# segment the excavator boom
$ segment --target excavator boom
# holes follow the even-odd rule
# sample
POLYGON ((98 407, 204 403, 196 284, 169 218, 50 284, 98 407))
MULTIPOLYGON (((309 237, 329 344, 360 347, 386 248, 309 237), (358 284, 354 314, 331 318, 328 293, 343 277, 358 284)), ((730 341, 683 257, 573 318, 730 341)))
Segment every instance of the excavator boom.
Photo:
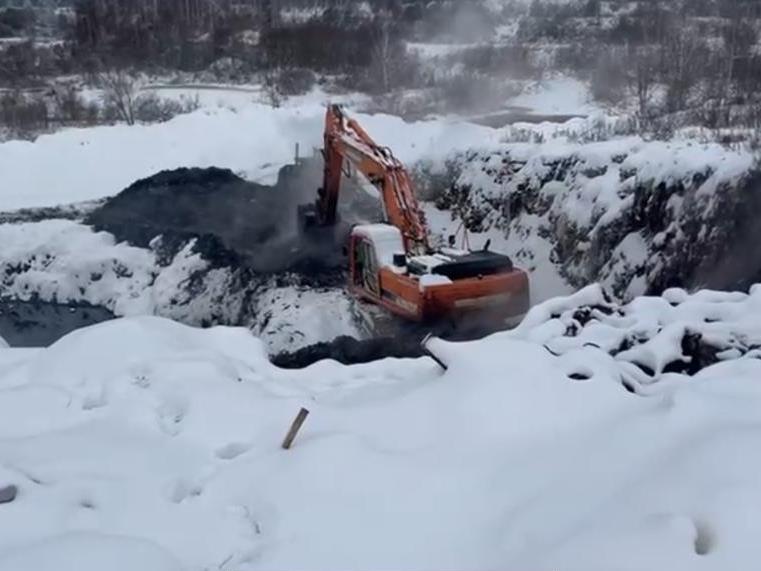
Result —
POLYGON ((318 219, 321 225, 335 225, 343 168, 345 164, 351 165, 377 187, 381 194, 387 221, 402 232, 406 251, 421 254, 427 253, 429 247, 425 216, 415 196, 409 175, 403 165, 388 148, 377 145, 355 120, 347 117, 338 105, 330 105, 326 114, 324 141, 324 155, 325 165, 323 185, 319 192, 317 207, 318 219))

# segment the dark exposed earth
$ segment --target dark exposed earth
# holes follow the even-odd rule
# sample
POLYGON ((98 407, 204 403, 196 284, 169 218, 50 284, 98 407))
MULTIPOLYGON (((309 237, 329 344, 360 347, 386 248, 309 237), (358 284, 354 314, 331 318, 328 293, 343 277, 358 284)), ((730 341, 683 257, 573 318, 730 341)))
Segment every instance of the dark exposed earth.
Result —
POLYGON ((321 176, 321 164, 317 159, 282 168, 276 185, 269 187, 246 181, 228 170, 213 168, 166 171, 136 182, 89 214, 84 222, 136 247, 147 248, 157 236, 162 236, 164 243, 184 243, 193 238, 205 238, 204 256, 216 266, 243 265, 258 273, 294 272, 308 275, 341 272, 345 264, 341 246, 353 222, 376 220, 380 215, 379 202, 363 192, 343 192, 339 207, 343 223, 332 229, 304 236, 299 233, 297 207, 314 201, 321 176))

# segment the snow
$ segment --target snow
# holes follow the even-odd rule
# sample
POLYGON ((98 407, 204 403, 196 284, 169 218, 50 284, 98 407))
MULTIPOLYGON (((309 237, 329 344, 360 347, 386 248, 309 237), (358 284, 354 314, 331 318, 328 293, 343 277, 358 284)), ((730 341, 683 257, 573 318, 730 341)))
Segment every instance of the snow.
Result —
POLYGON ((14 551, 10 555, 0 558, 0 571, 18 571, 24 569, 39 571, 86 571, 104 569, 115 571, 180 571, 181 568, 175 560, 163 550, 147 540, 138 540, 105 535, 95 532, 63 534, 57 537, 29 545, 14 551))
POLYGON ((600 108, 593 104, 588 86, 574 78, 561 76, 552 78, 539 83, 527 89, 520 95, 509 101, 510 106, 524 107, 537 114, 544 115, 587 115, 600 112, 600 108))
MULTIPOLYGON (((650 141, 631 136, 584 143, 559 133, 543 142, 506 142, 486 150, 464 153, 451 161, 458 169, 457 187, 471 189, 464 204, 482 219, 483 232, 472 240, 474 248, 491 238, 494 249, 505 253, 530 272, 534 303, 568 292, 568 283, 582 285, 598 280, 624 300, 645 293, 664 261, 664 250, 696 227, 704 233, 721 226, 719 207, 729 194, 742 192, 743 184, 752 175, 755 159, 751 151, 729 149, 716 144, 677 139, 670 142, 650 141), (661 230, 652 233, 645 218, 651 215, 663 218, 661 230), (654 211, 660 199, 664 200, 662 211, 654 211)), ((425 206, 432 230, 443 235, 452 234, 461 224, 461 214, 437 211, 432 205, 425 206)))
MULTIPOLYGON (((35 142, 11 141, 0 144, 0 211, 77 202, 115 195, 138 179, 150 176, 161 170, 183 167, 217 167, 230 169, 254 181, 269 184, 274 183, 280 168, 293 161, 297 143, 302 156, 321 146, 325 110, 322 104, 311 102, 278 108, 252 102, 240 109, 204 108, 160 124, 127 126, 121 125, 65 130, 39 137, 35 142)), ((436 120, 408 123, 395 116, 358 114, 357 118, 379 143, 391 146, 398 158, 409 165, 423 158, 442 160, 453 150, 496 143, 500 136, 499 131, 458 121, 436 120)))
MULTIPOLYGON (((491 240, 490 250, 509 256, 516 265, 529 273, 531 288, 531 305, 538 304, 556 296, 573 293, 574 289, 560 274, 559 268, 552 259, 552 244, 548 239, 544 238, 539 230, 542 220, 539 216, 525 215, 521 217, 522 225, 515 233, 507 232, 495 227, 481 233, 469 233, 470 246, 475 250, 483 248, 487 241, 491 240)), ((442 240, 461 229, 461 220, 449 211, 440 210, 430 203, 422 203, 431 232, 442 240)))
POLYGON ((194 273, 209 269, 208 264, 192 251, 192 243, 183 249, 168 266, 159 267, 154 251, 129 246, 125 243, 117 243, 112 235, 105 232, 94 232, 90 227, 69 220, 50 220, 37 223, 0 225, 0 240, 3 244, 3 257, 0 263, 4 276, 3 293, 25 301, 38 296, 41 300, 62 302, 81 301, 105 307, 119 315, 133 315, 152 314, 160 308, 176 307, 174 317, 199 322, 193 315, 194 308, 203 311, 202 305, 224 288, 229 277, 221 270, 210 270, 206 293, 199 292, 195 299, 182 299, 182 286, 194 273))
POLYGON ((381 267, 394 265, 394 255, 399 253, 404 254, 405 251, 401 231, 397 228, 388 224, 367 224, 354 227, 353 234, 367 237, 373 243, 379 266, 381 267))
POLYGON ((113 236, 105 232, 95 232, 88 226, 69 220, 49 220, 35 223, 0 225, 0 243, 4 244, 0 264, 0 285, 3 295, 22 300, 37 299, 61 303, 84 302, 106 308, 119 316, 158 315, 198 326, 222 319, 229 323, 238 323, 246 303, 254 304, 249 313, 258 319, 249 324, 275 352, 298 348, 344 335, 359 336, 351 298, 341 289, 314 290, 263 283, 261 292, 247 300, 246 291, 236 286, 236 276, 230 268, 213 268, 193 250, 194 242, 190 242, 166 265, 159 264, 159 255, 152 249, 143 249, 116 242, 113 236))
POLYGON ((355 315, 355 304, 346 292, 340 289, 308 289, 291 287, 269 289, 258 296, 254 302, 257 306, 259 319, 253 328, 254 332, 263 339, 272 351, 293 350, 323 342, 328 342, 340 336, 364 337, 358 325, 359 316, 355 315))
POLYGON ((421 292, 427 288, 442 285, 448 285, 453 283, 450 279, 445 276, 442 276, 434 274, 425 274, 420 276, 419 283, 421 292))
MULTIPOLYGON (((171 99, 181 103, 196 102, 201 109, 212 110, 220 108, 236 112, 243 111, 251 106, 272 104, 271 95, 262 84, 240 85, 233 85, 221 83, 179 84, 147 83, 141 89, 141 93, 154 93, 164 99, 171 99)), ((328 94, 321 87, 316 87, 303 95, 283 97, 279 102, 280 106, 293 109, 305 106, 326 104, 328 102, 345 105, 353 109, 360 109, 366 106, 371 100, 370 96, 359 93, 328 94)), ((103 96, 99 90, 92 90, 88 97, 92 99, 99 99, 103 96)))
POLYGON ((643 570, 752 569, 759 558, 761 484, 757 451, 761 433, 761 362, 750 349, 760 343, 761 286, 748 295, 673 291, 663 298, 639 298, 627 306, 611 306, 597 286, 532 309, 520 329, 466 344, 431 340, 429 347, 449 369, 445 371, 429 359, 383 361, 349 368, 327 360, 302 371, 282 371, 267 362, 264 345, 244 329, 220 328, 197 330, 158 318, 126 318, 75 332, 46 350, 0 352, 0 402, 14 398, 0 425, 0 477, 20 487, 19 498, 0 508, 0 569, 144 569, 162 571, 185 569, 482 569, 643 570), (693 376, 654 371, 644 384, 632 372, 632 360, 650 354, 649 363, 664 362, 682 355, 679 328, 690 328, 734 346, 741 357, 704 368, 693 376), (590 344, 602 330, 646 337, 639 354, 612 354, 590 344), (278 447, 300 407, 312 411, 289 452, 278 447), (578 307, 597 306, 592 319, 570 333, 578 307), (5 352, 16 355, 10 368, 3 366, 5 352))

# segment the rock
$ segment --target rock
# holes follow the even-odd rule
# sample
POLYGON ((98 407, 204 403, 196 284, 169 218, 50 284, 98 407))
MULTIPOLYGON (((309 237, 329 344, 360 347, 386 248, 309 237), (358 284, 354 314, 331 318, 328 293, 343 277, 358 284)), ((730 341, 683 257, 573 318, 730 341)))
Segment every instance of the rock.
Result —
POLYGON ((0 505, 10 503, 14 501, 17 497, 18 489, 15 485, 11 484, 6 486, 0 486, 0 505))

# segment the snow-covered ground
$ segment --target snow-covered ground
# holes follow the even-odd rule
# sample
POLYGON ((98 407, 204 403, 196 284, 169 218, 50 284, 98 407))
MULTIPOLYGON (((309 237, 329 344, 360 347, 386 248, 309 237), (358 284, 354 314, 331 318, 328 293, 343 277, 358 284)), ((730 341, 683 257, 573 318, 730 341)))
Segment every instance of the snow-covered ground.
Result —
MULTIPOLYGON (((263 104, 251 103, 243 109, 205 108, 160 124, 128 126, 122 125, 80 129, 68 129, 38 138, 35 142, 13 141, 0 144, 0 211, 76 202, 115 195, 135 181, 165 169, 196 166, 228 168, 256 182, 273 183, 280 167, 293 162, 297 143, 302 157, 322 145, 324 106, 316 103, 276 108, 263 104)), ((380 142, 390 145, 401 160, 410 164, 422 159, 442 159, 453 150, 484 146, 499 141, 500 131, 463 122, 442 120, 408 123, 392 115, 359 115, 358 120, 380 142)))
POLYGON ((243 329, 196 330, 156 318, 128 318, 76 332, 46 350, 0 349, 0 487, 17 486, 16 500, 0 505, 0 567, 1 571, 119 570, 390 569, 727 570, 754 569, 759 558, 761 483, 757 451, 761 438, 760 331, 761 288, 750 295, 670 292, 663 298, 642 298, 623 308, 612 307, 594 286, 568 299, 553 300, 535 309, 517 331, 466 344, 432 343, 430 347, 449 368, 445 372, 430 360, 390 360, 348 368, 326 361, 301 372, 280 371, 268 363, 263 345, 243 329), (684 333, 700 334, 722 352, 716 363, 691 376, 663 371, 666 364, 682 360, 684 333), (279 449, 286 430, 302 405, 312 411, 290 452, 279 449), (639 339, 630 351, 615 352, 614 342, 639 339))
MULTIPOLYGON (((209 109, 221 108, 240 112, 253 104, 272 105, 272 94, 261 84, 239 85, 198 83, 194 84, 182 84, 158 83, 154 81, 145 83, 140 90, 140 94, 153 93, 164 99, 170 99, 180 102, 196 102, 200 108, 209 109)), ((303 95, 283 97, 278 97, 280 106, 291 108, 302 107, 306 105, 322 104, 329 102, 346 105, 353 109, 360 110, 370 104, 372 98, 366 94, 356 93, 329 94, 317 87, 303 95)), ((90 98, 97 100, 102 99, 102 93, 94 89, 90 94, 90 98)))
POLYGON ((513 106, 525 108, 538 115, 583 115, 598 114, 602 111, 599 106, 592 102, 592 98, 587 85, 579 80, 568 77, 556 77, 535 84, 526 89, 522 94, 510 100, 508 104, 513 106))

